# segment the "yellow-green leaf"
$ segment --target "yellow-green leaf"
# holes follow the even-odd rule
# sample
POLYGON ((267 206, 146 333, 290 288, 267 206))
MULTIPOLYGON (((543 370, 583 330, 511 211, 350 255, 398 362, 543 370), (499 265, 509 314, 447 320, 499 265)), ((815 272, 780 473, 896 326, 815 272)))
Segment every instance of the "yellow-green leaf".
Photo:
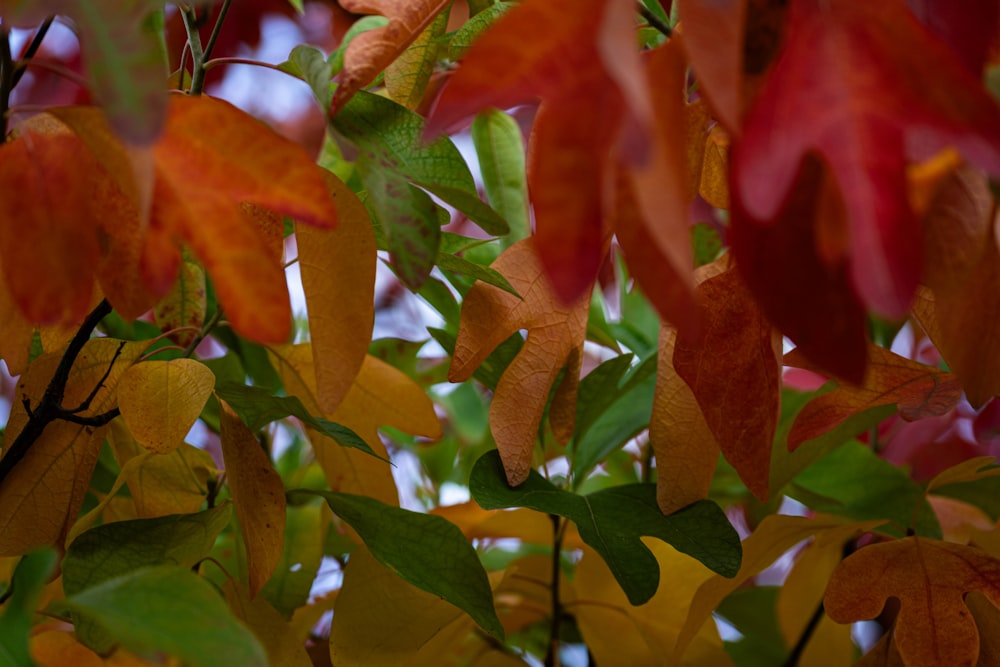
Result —
POLYGON ((124 420, 138 442, 150 450, 161 453, 169 452, 183 444, 185 436, 199 416, 214 388, 215 376, 203 363, 189 359, 178 359, 169 361, 147 361, 133 366, 123 375, 119 389, 119 406, 124 420))

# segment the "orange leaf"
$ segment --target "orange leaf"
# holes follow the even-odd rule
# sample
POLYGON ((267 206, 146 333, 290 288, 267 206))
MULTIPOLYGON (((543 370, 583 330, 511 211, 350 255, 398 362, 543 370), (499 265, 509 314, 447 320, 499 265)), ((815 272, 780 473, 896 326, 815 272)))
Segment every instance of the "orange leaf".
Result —
POLYGON ((700 282, 695 291, 703 306, 701 325, 697 331, 679 331, 673 356, 673 367, 691 389, 710 429, 725 456, 754 495, 763 500, 767 497, 772 443, 778 421, 780 386, 780 338, 762 314, 727 255, 708 267, 708 271, 723 271, 700 282))
MULTIPOLYGON (((810 401, 797 416, 788 437, 788 449, 793 451, 802 443, 817 437, 843 423, 848 417, 874 407, 897 404, 903 419, 911 421, 944 414, 951 410, 961 397, 961 388, 953 375, 905 358, 875 345, 869 345, 870 362, 864 383, 859 386, 843 385, 810 401)), ((796 349, 784 357, 787 365, 815 370, 796 349)))
POLYGON ((655 454, 657 466, 657 498, 660 509, 665 514, 669 514, 699 500, 707 498, 710 486, 718 461, 720 449, 690 388, 674 369, 673 358, 677 333, 672 328, 665 326, 661 329, 659 341, 657 380, 649 429, 649 440, 655 454))
POLYGON ((464 382, 497 346, 515 332, 527 328, 528 335, 524 346, 501 377, 490 407, 490 424, 510 485, 517 485, 525 480, 530 470, 537 433, 553 384, 562 368, 566 366, 566 373, 551 407, 553 432, 564 443, 572 434, 575 415, 572 407, 575 403, 581 365, 589 302, 588 294, 581 296, 570 306, 564 305, 547 282, 535 253, 532 239, 526 239, 508 248, 491 266, 506 278, 523 299, 478 281, 468 293, 462 305, 459 331, 449 373, 449 381, 464 382))
POLYGON ((153 304, 127 297, 127 286, 139 277, 149 293, 161 296, 174 284, 180 261, 178 242, 188 243, 212 277, 219 299, 235 329, 255 341, 272 342, 285 340, 290 330, 290 309, 280 257, 274 255, 276 212, 319 227, 333 227, 337 216, 321 171, 302 148, 269 130, 257 120, 225 102, 207 97, 171 96, 166 127, 152 150, 155 183, 148 227, 139 223, 139 203, 133 193, 141 190, 123 148, 114 142, 97 108, 62 108, 55 112, 89 146, 124 196, 99 207, 111 221, 100 228, 109 238, 110 254, 118 252, 118 263, 104 263, 101 278, 109 298, 125 317, 135 317, 153 304), (262 225, 258 215, 247 216, 246 203, 270 210, 273 220, 262 225))
POLYGON ((354 14, 379 14, 389 19, 389 23, 383 27, 361 33, 351 41, 344 54, 344 66, 339 78, 339 84, 334 94, 330 114, 336 114, 356 92, 368 84, 405 50, 449 3, 449 0, 339 0, 342 8, 354 14))
MULTIPOLYGON (((20 555, 37 546, 59 545, 76 518, 88 487, 108 426, 94 428, 63 421, 56 421, 48 425, 0 487, 0 555, 20 555)), ((111 364, 120 342, 109 338, 97 338, 86 343, 71 371, 62 405, 73 407, 82 403, 94 389, 111 364)), ((125 344, 87 410, 79 414, 84 417, 100 414, 114 407, 118 382, 127 367, 142 354, 147 345, 143 342, 125 344)), ((34 405, 41 398, 62 356, 62 351, 43 355, 34 361, 18 383, 16 396, 28 398, 34 405)), ((22 401, 14 401, 5 436, 11 443, 29 421, 22 401)))
POLYGON ((376 245, 369 216, 362 202, 335 176, 327 174, 325 179, 338 209, 340 220, 336 230, 322 230, 303 225, 295 227, 302 283, 309 315, 309 328, 316 375, 317 402, 324 413, 332 413, 347 394, 366 356, 374 320, 374 290, 376 262, 376 245))
POLYGON ((894 632, 895 644, 905 664, 911 667, 928 667, 942 665, 975 665, 979 652, 979 632, 962 598, 968 592, 981 592, 995 605, 1000 604, 1000 561, 978 548, 913 537, 867 546, 841 562, 831 578, 823 601, 830 618, 842 623, 875 618, 881 612, 889 596, 899 599, 900 609, 894 632))
POLYGON ((243 422, 223 400, 219 399, 220 409, 220 439, 229 484, 246 548, 250 597, 254 597, 269 579, 280 560, 284 545, 286 501, 283 482, 273 467, 268 454, 243 422))

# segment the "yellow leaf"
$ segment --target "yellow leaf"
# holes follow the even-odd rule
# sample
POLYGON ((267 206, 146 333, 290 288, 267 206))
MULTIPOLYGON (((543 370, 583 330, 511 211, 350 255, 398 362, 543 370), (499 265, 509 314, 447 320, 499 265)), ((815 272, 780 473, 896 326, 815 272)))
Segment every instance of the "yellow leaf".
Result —
POLYGON ((766 517, 743 543, 743 559, 740 570, 731 580, 716 574, 704 582, 699 588, 692 601, 685 624, 680 633, 673 654, 675 663, 681 658, 699 629, 725 597, 738 588, 751 577, 759 573, 795 544, 809 537, 824 534, 823 539, 843 542, 856 533, 870 530, 885 521, 873 521, 854 523, 845 523, 838 518, 819 516, 811 518, 782 515, 771 515, 766 517))
POLYGON ((184 348, 195 340, 204 321, 207 309, 207 295, 204 269, 193 257, 185 256, 181 264, 180 270, 174 285, 154 309, 155 320, 161 331, 168 334, 172 341, 184 348))
POLYGON ((699 500, 707 498, 711 482, 718 462, 720 449, 689 386, 676 372, 673 365, 673 355, 677 332, 673 327, 664 324, 659 335, 658 372, 651 419, 649 427, 649 440, 655 454, 657 465, 657 498, 660 509, 665 514, 669 514, 699 500))
POLYGON ((994 525, 987 514, 979 508, 970 504, 950 497, 929 495, 927 499, 934 511, 942 530, 942 537, 945 541, 960 544, 969 544, 975 531, 989 531, 993 529, 994 525))
POLYGON ((374 320, 374 287, 377 251, 369 216, 363 204, 351 190, 332 174, 323 172, 338 211, 339 223, 335 231, 303 225, 295 225, 301 278, 309 316, 309 326, 316 378, 317 403, 324 413, 332 413, 347 394, 366 356, 374 320))
MULTIPOLYGON (((20 555, 34 547, 61 544, 83 501, 107 428, 83 426, 64 421, 57 421, 48 425, 0 486, 0 555, 20 555)), ((73 409, 80 404, 98 387, 89 408, 79 414, 86 418, 102 413, 114 407, 118 382, 125 369, 145 350, 147 343, 125 343, 112 366, 121 341, 99 337, 86 343, 71 370, 62 405, 73 409), (107 371, 108 377, 97 387, 107 371)), ((40 400, 63 354, 58 352, 39 356, 17 384, 17 398, 26 398, 34 405, 40 400)), ((15 400, 5 435, 7 442, 12 442, 28 422, 28 415, 21 400, 15 400)))
POLYGON ((75 521, 66 538, 66 545, 70 544, 82 533, 94 526, 103 513, 105 509, 115 497, 127 478, 128 471, 139 466, 149 457, 154 456, 153 452, 146 452, 129 460, 122 468, 112 487, 97 506, 92 509, 75 521))
POLYGON ((219 398, 220 408, 220 437, 228 481, 246 548, 247 556, 250 597, 255 596, 271 576, 280 560, 284 545, 286 501, 283 482, 273 467, 268 454, 243 422, 223 400, 219 398))
MULTIPOLYGON (((434 439, 441 437, 441 428, 432 403, 421 387, 399 370, 372 356, 366 356, 359 373, 340 406, 332 413, 320 413, 315 396, 315 378, 312 368, 313 353, 307 344, 273 349, 276 368, 289 394, 298 396, 308 409, 353 430, 380 456, 388 456, 378 434, 378 427, 390 426, 411 434, 434 439)), ((323 469, 332 490, 367 495, 392 505, 398 505, 398 493, 388 464, 358 450, 342 447, 327 437, 311 432, 310 437, 317 460, 323 469)))
POLYGON ((133 366, 123 375, 119 388, 119 406, 122 417, 137 441, 150 450, 160 453, 172 451, 182 444, 186 435, 199 416, 214 388, 215 376, 204 364, 194 360, 184 358, 167 361, 147 361, 133 366))
POLYGON ((728 169, 729 137, 721 125, 716 125, 709 133, 705 140, 704 151, 699 189, 699 194, 713 207, 724 209, 729 209, 728 169))
POLYGON ((313 667, 304 645, 304 637, 301 638, 290 632, 289 623, 261 596, 251 597, 250 591, 240 581, 228 580, 221 586, 228 604, 234 615, 250 629, 265 648, 271 667, 313 667))
POLYGON ((538 430, 553 384, 563 367, 567 369, 550 407, 550 419, 556 438, 564 443, 572 435, 590 293, 585 294, 570 305, 563 304, 548 283, 530 237, 508 248, 491 266, 505 276, 523 299, 485 283, 477 282, 468 293, 462 305, 459 331, 448 377, 451 382, 462 382, 470 378, 475 370, 500 343, 521 329, 528 329, 527 341, 500 379, 490 407, 490 427, 502 459, 508 482, 515 486, 526 479, 530 470, 538 430))
MULTIPOLYGON (((780 628, 786 644, 790 648, 796 645, 822 600, 825 589, 830 576, 842 558, 843 542, 829 539, 829 535, 823 540, 814 540, 799 553, 794 565, 779 592, 776 609, 780 628)), ((849 667, 854 661, 854 650, 849 627, 835 623, 824 613, 803 652, 799 661, 802 665, 820 664, 831 667, 849 667)))
POLYGON ((339 667, 394 667, 413 664, 413 656, 427 641, 462 614, 461 610, 440 598, 409 584, 377 562, 367 549, 360 547, 352 553, 344 575, 344 581, 336 603, 330 637, 330 654, 333 664, 339 667))
MULTIPOLYGON (((667 544, 658 540, 644 540, 644 544, 652 551, 660 565, 661 582, 657 592, 649 602, 639 607, 632 606, 600 556, 587 546, 583 548, 584 555, 577 567, 573 584, 576 599, 566 605, 576 619, 584 639, 598 665, 618 665, 658 667, 665 664, 664 657, 671 654, 685 619, 688 607, 699 586, 713 575, 711 571, 696 560, 677 551, 667 544)), ((699 630, 683 660, 669 664, 722 666, 733 664, 722 646, 721 638, 713 624, 706 624, 699 630)))
POLYGON ((449 16, 447 12, 441 12, 393 62, 384 70, 384 80, 389 97, 403 106, 416 111, 420 105, 437 61, 437 54, 439 46, 438 40, 447 28, 449 16))
POLYGON ((162 663, 147 662, 120 648, 104 659, 79 642, 71 632, 59 629, 46 629, 32 635, 29 645, 32 659, 37 663, 38 667, 153 667, 162 663))

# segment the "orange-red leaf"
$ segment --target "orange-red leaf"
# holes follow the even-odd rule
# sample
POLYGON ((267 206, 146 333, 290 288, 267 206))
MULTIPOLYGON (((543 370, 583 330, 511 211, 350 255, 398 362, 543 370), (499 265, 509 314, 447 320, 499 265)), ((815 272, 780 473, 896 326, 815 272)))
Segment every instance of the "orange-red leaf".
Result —
POLYGON ((267 453, 250 430, 223 400, 219 399, 220 409, 220 439, 229 484, 246 548, 250 597, 255 596, 272 575, 281 557, 284 546, 286 507, 285 490, 282 480, 273 467, 267 453))
MULTIPOLYGON (((920 276, 922 240, 907 198, 905 166, 908 159, 922 159, 953 143, 972 161, 995 174, 1000 173, 1000 111, 976 77, 963 67, 956 55, 921 26, 902 0, 859 2, 852 0, 799 0, 790 4, 786 44, 746 117, 743 135, 733 151, 734 187, 754 224, 771 225, 787 198, 806 152, 817 151, 829 164, 844 199, 850 231, 846 253, 851 281, 863 303, 884 316, 899 317, 906 313, 920 276)), ((789 262, 789 256, 774 256, 774 262, 789 262)))
POLYGON ((758 498, 765 499, 768 494, 771 446, 778 420, 780 385, 780 339, 762 314, 729 258, 724 257, 709 267, 721 272, 701 282, 696 288, 696 295, 703 305, 700 327, 696 330, 679 332, 673 356, 673 366, 691 389, 710 429, 726 458, 735 468, 746 485, 758 498))
MULTIPOLYGON (((788 437, 788 448, 793 451, 802 443, 817 437, 843 423, 846 419, 867 409, 885 405, 898 405, 901 418, 910 421, 945 414, 953 408, 961 396, 961 388, 955 377, 951 374, 905 358, 872 344, 869 348, 870 363, 863 384, 857 386, 845 384, 810 401, 797 416, 788 437)), ((787 365, 815 370, 796 349, 784 357, 787 365)))
POLYGON ((330 114, 335 114, 356 92, 369 83, 406 49, 448 4, 450 0, 339 0, 343 9, 356 14, 379 14, 389 19, 389 23, 383 27, 364 32, 353 39, 348 46, 344 55, 344 66, 339 78, 339 85, 334 95, 330 114))
POLYGON ((552 404, 552 426, 557 438, 564 442, 572 435, 574 411, 565 407, 574 405, 582 361, 582 348, 585 335, 589 298, 585 294, 568 307, 558 298, 544 276, 531 238, 509 247, 491 266, 506 278, 524 299, 478 281, 466 296, 462 306, 460 326, 448 379, 457 383, 467 380, 479 365, 500 343, 519 330, 528 329, 525 345, 501 377, 490 407, 490 425, 504 464, 508 481, 512 486, 522 483, 529 473, 538 430, 553 383, 564 366, 567 371, 552 404))
POLYGON ((995 605, 1000 605, 1000 561, 978 548, 913 537, 865 547, 845 559, 832 575, 824 599, 825 610, 834 620, 843 623, 875 618, 882 610, 889 596, 899 599, 900 609, 894 631, 895 644, 905 664, 911 667, 935 667, 939 665, 975 665, 979 652, 979 633, 962 597, 969 592, 980 592, 995 605))

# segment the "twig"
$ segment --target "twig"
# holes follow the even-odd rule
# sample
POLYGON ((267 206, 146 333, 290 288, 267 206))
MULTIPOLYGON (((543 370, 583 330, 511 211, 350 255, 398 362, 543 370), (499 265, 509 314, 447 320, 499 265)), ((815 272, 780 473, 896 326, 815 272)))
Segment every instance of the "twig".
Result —
POLYGON ((213 51, 221 30, 222 25, 226 17, 232 0, 224 0, 220 9, 220 12, 208 41, 204 47, 203 56, 205 60, 209 59, 213 51))
POLYGON ((271 69, 292 76, 288 72, 273 64, 248 58, 232 57, 223 57, 210 60, 204 63, 203 68, 208 70, 221 65, 238 64, 261 67, 271 69))
POLYGON ((559 658, 558 653, 560 628, 563 612, 560 599, 560 577, 561 571, 560 562, 564 525, 559 515, 549 514, 550 518, 553 524, 553 541, 551 599, 552 614, 548 646, 544 661, 545 667, 559 667, 559 658))
POLYGON ((21 55, 12 79, 12 87, 16 86, 25 72, 28 62, 33 59, 53 22, 55 16, 50 16, 43 21, 35 33, 31 41, 24 50, 21 55))
POLYGON ((25 397, 24 401, 29 417, 28 421, 0 459, 0 484, 2 484, 11 471, 24 457, 31 446, 42 434, 44 430, 51 422, 62 419, 87 426, 100 426, 117 416, 117 408, 105 414, 85 418, 67 411, 61 404, 72 367, 96 326, 112 309, 107 300, 102 300, 100 304, 86 317, 67 347, 54 374, 37 406, 32 411, 25 397))
POLYGON ((8 113, 11 93, 13 89, 14 65, 10 48, 10 27, 4 22, 0 27, 0 123, 2 123, 3 134, 6 138, 8 125, 8 113))
POLYGON ((784 667, 797 667, 808 643, 814 634, 824 614, 824 606, 822 598, 820 602, 784 663, 784 667))
POLYGON ((641 1, 638 4, 640 15, 646 20, 649 25, 657 30, 667 37, 671 37, 673 33, 673 29, 659 17, 657 16, 644 5, 641 1))

